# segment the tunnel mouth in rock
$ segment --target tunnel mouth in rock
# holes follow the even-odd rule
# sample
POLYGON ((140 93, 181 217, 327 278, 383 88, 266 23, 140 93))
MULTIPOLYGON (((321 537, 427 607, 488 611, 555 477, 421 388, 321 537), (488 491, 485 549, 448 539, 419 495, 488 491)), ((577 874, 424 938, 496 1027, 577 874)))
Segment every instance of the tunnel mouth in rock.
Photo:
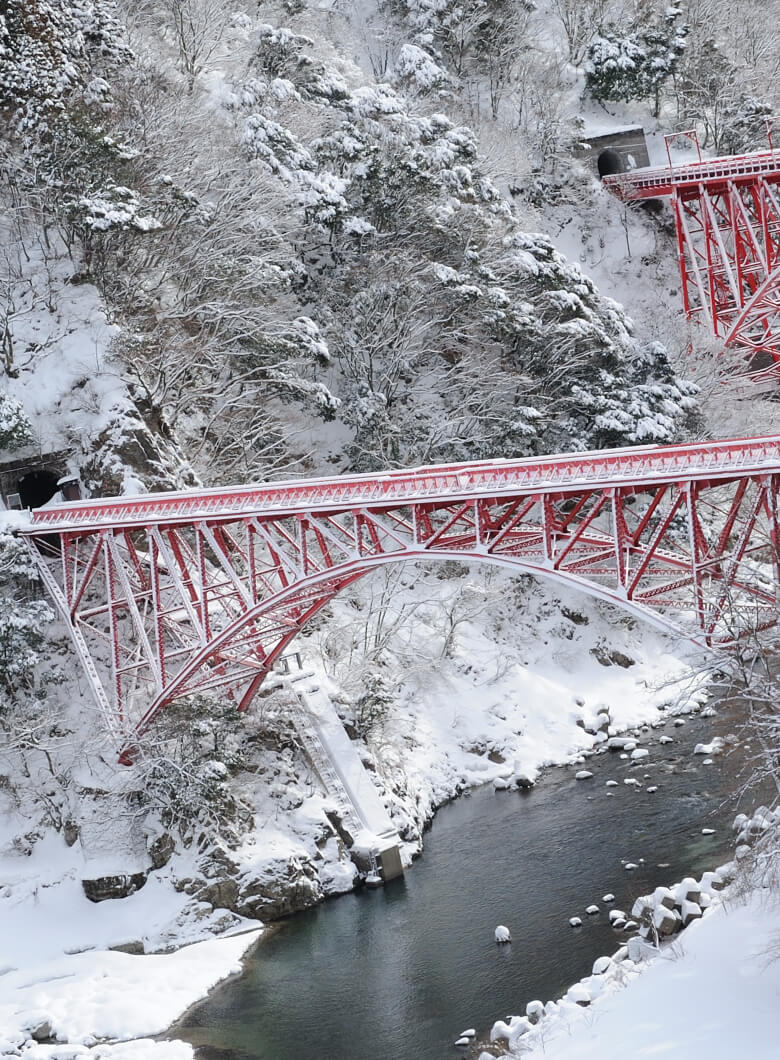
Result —
POLYGON ((33 509, 38 508, 50 501, 58 491, 58 475, 47 469, 37 469, 28 472, 18 481, 18 491, 22 508, 28 508, 33 509))
POLYGON ((598 173, 601 178, 605 176, 625 172, 625 164, 621 155, 613 149, 607 148, 600 153, 597 160, 598 173))

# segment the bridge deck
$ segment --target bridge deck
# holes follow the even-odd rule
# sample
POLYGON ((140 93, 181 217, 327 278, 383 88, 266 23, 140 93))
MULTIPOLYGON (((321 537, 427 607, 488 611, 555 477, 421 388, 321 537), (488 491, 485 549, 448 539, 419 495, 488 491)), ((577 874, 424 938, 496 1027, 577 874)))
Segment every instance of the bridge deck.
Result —
POLYGON ((669 196, 676 192, 682 195, 688 187, 693 191, 702 183, 710 184, 714 181, 730 182, 747 180, 760 176, 774 176, 780 180, 780 149, 737 156, 730 156, 671 166, 638 169, 625 173, 608 175, 603 178, 603 185, 624 202, 669 196))
POLYGON ((780 472, 780 434, 766 437, 699 442, 685 445, 635 447, 537 458, 442 465, 369 474, 265 483, 227 488, 205 489, 82 501, 34 510, 30 524, 19 532, 26 535, 111 528, 226 520, 248 513, 276 515, 398 504, 405 499, 490 497, 520 491, 526 494, 549 492, 552 488, 566 494, 586 488, 642 486, 678 481, 715 481, 748 474, 780 472))

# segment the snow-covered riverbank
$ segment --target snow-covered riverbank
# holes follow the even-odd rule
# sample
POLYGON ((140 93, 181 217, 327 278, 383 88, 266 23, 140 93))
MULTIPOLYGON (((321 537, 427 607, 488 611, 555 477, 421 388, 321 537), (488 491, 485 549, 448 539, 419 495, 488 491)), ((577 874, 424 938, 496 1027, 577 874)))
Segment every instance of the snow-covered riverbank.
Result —
POLYGON ((154 1043, 145 1037, 162 1033, 187 1008, 225 977, 240 971, 242 957, 262 932, 256 928, 231 937, 184 944, 195 931, 182 925, 176 952, 140 955, 111 948, 125 946, 127 938, 154 937, 156 929, 164 928, 166 935, 185 903, 165 881, 150 880, 143 889, 125 899, 94 904, 86 898, 73 870, 65 866, 56 848, 58 837, 50 836, 31 854, 26 881, 4 875, 0 898, 0 1056, 22 1055, 30 1060, 65 1060, 86 1055, 99 1060, 148 1060, 181 1060, 192 1055, 190 1047, 180 1043, 154 1043), (147 1040, 117 1044, 136 1037, 147 1040))
POLYGON ((624 961, 605 974, 604 990, 586 1008, 576 1002, 574 990, 570 999, 563 999, 552 1014, 513 1049, 527 1060, 541 1060, 555 1055, 556 1060, 614 1060, 625 1057, 663 1057, 672 1060, 689 1060, 698 1055, 714 1060, 734 1060, 738 1055, 753 1060, 776 1060, 780 1055, 777 1033, 777 1015, 780 1002, 780 963, 777 959, 777 941, 780 934, 780 906, 775 889, 740 897, 728 897, 687 928, 682 936, 648 963, 637 966, 624 961))

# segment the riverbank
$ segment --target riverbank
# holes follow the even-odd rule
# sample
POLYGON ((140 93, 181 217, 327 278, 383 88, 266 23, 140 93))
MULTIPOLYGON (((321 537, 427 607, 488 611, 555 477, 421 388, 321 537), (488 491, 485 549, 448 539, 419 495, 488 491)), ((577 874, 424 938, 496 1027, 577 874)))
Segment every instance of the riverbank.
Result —
POLYGON ((780 1055, 777 1033, 777 1017, 780 1000, 780 961, 777 954, 780 935, 780 905, 775 887, 742 895, 730 891, 722 902, 686 928, 684 934, 647 964, 629 967, 625 960, 605 982, 603 991, 585 1008, 572 999, 562 1001, 543 1023, 514 1046, 512 1052, 528 1060, 545 1060, 553 1054, 557 1060, 612 1060, 663 1056, 667 1060, 690 1060, 695 1056, 706 1056, 710 1060, 733 1060, 737 1055, 755 1060, 776 1060, 780 1055))
MULTIPOLYGON (((32 1045, 29 1032, 50 1033, 70 1043, 68 1056, 112 1060, 186 1060, 193 1055, 190 1043, 143 1041, 93 1044, 94 1037, 118 1038, 159 1033, 219 980, 242 970, 242 957, 258 933, 193 945, 173 954, 144 956, 93 949, 80 953, 62 953, 102 934, 102 945, 123 944, 119 941, 145 931, 147 938, 172 920, 185 898, 167 893, 162 880, 150 879, 142 890, 120 902, 87 903, 76 881, 40 887, 14 908, 3 891, 3 964, 14 957, 26 966, 3 974, 4 1001, 0 1006, 0 1055, 17 1055, 25 1040, 28 1060, 61 1060, 63 1046, 50 1041, 32 1045)), ((551 770, 532 794, 491 792, 488 785, 470 799, 444 807, 425 845, 430 858, 457 833, 463 837, 462 864, 489 862, 476 845, 475 828, 460 824, 443 839, 437 825, 486 799, 494 806, 490 816, 495 828, 504 812, 516 845, 506 844, 506 863, 492 861, 492 872, 507 872, 518 856, 537 857, 526 836, 517 833, 517 811, 525 822, 533 822, 532 806, 544 790, 576 807, 587 830, 608 805, 618 815, 621 808, 638 821, 643 813, 657 814, 670 790, 662 772, 670 779, 683 775, 693 796, 698 789, 697 776, 711 786, 713 763, 691 753, 700 737, 729 728, 730 719, 712 717, 709 710, 682 718, 657 718, 659 727, 631 733, 651 754, 632 761, 629 751, 604 752, 584 762, 596 776, 579 782, 573 778, 583 764, 573 760, 568 768, 551 770), (618 790, 607 788, 604 779, 615 776, 618 790), (660 778, 662 791, 647 791, 655 786, 660 778), (621 783, 634 775, 638 784, 621 783)), ((491 925, 507 908, 487 908, 484 893, 470 914, 493 955, 489 937, 491 925)), ((655 864, 645 864, 640 841, 625 848, 625 855, 642 861, 631 881, 666 879, 655 864)), ((361 896, 382 906, 385 933, 397 939, 396 928, 387 918, 393 891, 361 896)), ((48 867, 50 883, 57 878, 55 849, 42 844, 30 856, 48 867)), ((629 878, 624 866, 614 862, 599 887, 618 889, 620 877, 629 878)), ((543 894, 538 913, 550 949, 555 949, 555 928, 544 921, 543 910, 550 905, 550 895, 543 894)), ((556 842, 570 845, 581 872, 584 854, 560 827, 556 842)), ((432 959, 438 960, 439 928, 428 916, 432 959)), ((526 929, 521 924, 517 952, 524 962, 530 959, 526 929)), ((332 919, 347 901, 321 908, 323 918, 332 919)), ((703 805, 692 818, 700 824, 711 824, 703 805)), ((452 934, 463 919, 458 913, 446 933, 452 934)), ((425 856, 409 880, 427 870, 425 856)), ((286 927, 279 932, 279 946, 287 946, 286 927)), ((308 1057, 319 1060, 325 1055, 314 1046, 308 1057)), ((439 887, 440 905, 448 900, 446 889, 439 887)), ((543 820, 538 829, 541 841, 548 832, 543 820)), ((354 938, 355 920, 346 928, 349 939, 354 938)), ((291 1015, 298 1020, 305 1005, 293 1009, 291 1015)), ((457 978, 463 975, 462 963, 455 967, 457 978)), ((689 842, 698 829, 689 826, 689 842)), ((570 903, 567 911, 583 911, 570 903)), ((585 897, 578 886, 580 905, 585 897)))

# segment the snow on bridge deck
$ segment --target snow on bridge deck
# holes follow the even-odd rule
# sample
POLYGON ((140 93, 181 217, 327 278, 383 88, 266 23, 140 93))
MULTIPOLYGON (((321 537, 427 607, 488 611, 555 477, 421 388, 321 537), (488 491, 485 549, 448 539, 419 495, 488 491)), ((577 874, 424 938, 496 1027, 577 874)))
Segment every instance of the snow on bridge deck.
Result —
POLYGON ((628 172, 608 175, 603 178, 603 185, 624 202, 669 196, 682 193, 688 188, 693 191, 703 184, 738 182, 762 176, 780 180, 780 149, 735 156, 729 156, 670 166, 641 168, 628 172))
POLYGON ((533 458, 441 465, 358 475, 264 483, 228 488, 216 488, 83 501, 34 510, 31 525, 19 529, 20 534, 35 535, 45 531, 63 532, 107 528, 117 529, 161 523, 170 524, 228 520, 242 514, 280 515, 368 506, 397 505, 404 500, 444 499, 463 500, 476 496, 497 497, 519 491, 527 495, 615 487, 642 487, 677 481, 717 482, 754 474, 780 472, 780 434, 767 437, 700 442, 675 446, 644 446, 533 458))

